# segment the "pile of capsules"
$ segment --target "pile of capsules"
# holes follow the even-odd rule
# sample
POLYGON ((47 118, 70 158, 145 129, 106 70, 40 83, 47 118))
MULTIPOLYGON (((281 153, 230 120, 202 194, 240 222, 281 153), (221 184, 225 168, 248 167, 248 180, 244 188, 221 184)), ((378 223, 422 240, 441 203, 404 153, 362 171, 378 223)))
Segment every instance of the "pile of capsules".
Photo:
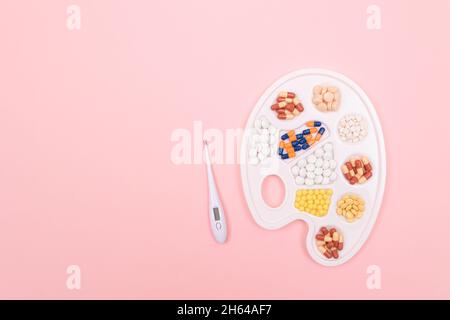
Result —
POLYGON ((372 177, 372 165, 367 157, 353 157, 348 161, 341 166, 341 170, 344 176, 349 182, 351 185, 358 184, 363 184, 372 177))
POLYGON ((316 245, 320 253, 328 259, 335 258, 333 259, 338 259, 340 254, 337 252, 343 250, 344 242, 342 234, 338 233, 335 228, 330 228, 322 227, 316 235, 316 245))
POLYGON ((294 158, 298 152, 309 149, 311 146, 319 141, 325 132, 325 129, 320 121, 310 121, 306 123, 307 128, 298 133, 296 133, 293 129, 284 134, 280 136, 281 141, 279 143, 278 153, 282 160, 294 158))
POLYGON ((293 119, 297 116, 304 111, 304 107, 298 98, 295 93, 283 91, 284 92, 280 92, 277 98, 276 103, 271 106, 271 109, 277 113, 278 119, 283 120, 289 120, 293 119))

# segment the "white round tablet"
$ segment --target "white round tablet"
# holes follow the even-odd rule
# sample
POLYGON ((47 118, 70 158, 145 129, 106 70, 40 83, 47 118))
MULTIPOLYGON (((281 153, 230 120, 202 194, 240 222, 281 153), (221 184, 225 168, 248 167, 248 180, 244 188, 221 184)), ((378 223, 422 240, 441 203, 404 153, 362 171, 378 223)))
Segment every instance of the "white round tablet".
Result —
POLYGON ((314 179, 315 184, 321 184, 323 180, 323 177, 319 175, 320 176, 316 176, 314 179))
POLYGON ((300 159, 302 160, 299 160, 297 164, 299 168, 300 167, 301 168, 306 166, 306 160, 304 159, 300 159))
POLYGON ((310 155, 309 157, 308 155, 307 162, 312 164, 315 163, 316 159, 317 158, 313 155, 310 155))
POLYGON ((299 185, 303 185, 305 183, 305 179, 303 177, 297 176, 295 179, 296 184, 299 185))

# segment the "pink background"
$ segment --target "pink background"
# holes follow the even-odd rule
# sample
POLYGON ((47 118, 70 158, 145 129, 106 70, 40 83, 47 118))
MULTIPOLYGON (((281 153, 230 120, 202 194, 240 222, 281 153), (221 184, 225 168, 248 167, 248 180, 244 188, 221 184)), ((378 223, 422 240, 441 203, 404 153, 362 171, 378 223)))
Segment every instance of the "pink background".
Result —
POLYGON ((82 30, 71 32, 66 28, 66 8, 72 2, 11 0, 0 3, 0 298, 429 298, 450 298, 450 251, 447 246, 450 220, 447 164, 450 160, 446 142, 449 111, 448 84, 450 47, 448 41, 450 1, 438 1, 297 1, 100 1, 76 0, 82 11, 82 30), (372 234, 359 254, 345 265, 330 269, 319 266, 308 257, 303 240, 307 230, 301 221, 277 231, 267 231, 257 226, 247 209, 242 192, 238 165, 223 165, 214 167, 230 227, 229 242, 221 247, 212 240, 207 219, 207 187, 203 165, 173 165, 170 159, 172 131, 178 128, 192 129, 193 120, 202 120, 205 128, 242 128, 261 93, 282 74, 305 67, 323 67, 344 73, 362 86, 376 106, 385 135, 388 158, 388 176, 383 206, 372 234), (70 291, 65 287, 67 265, 78 264, 82 271, 82 289, 70 291), (376 3, 382 11, 382 30, 373 31, 366 29, 366 7, 376 3), (366 268, 375 263, 382 270, 382 290, 366 289, 366 268))

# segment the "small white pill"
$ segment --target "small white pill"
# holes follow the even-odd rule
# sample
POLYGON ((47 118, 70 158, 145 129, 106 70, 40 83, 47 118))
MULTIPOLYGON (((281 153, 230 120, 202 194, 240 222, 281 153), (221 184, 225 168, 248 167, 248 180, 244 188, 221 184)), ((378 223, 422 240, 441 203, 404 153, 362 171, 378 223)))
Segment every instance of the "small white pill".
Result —
POLYGON ((307 162, 312 164, 315 163, 316 159, 317 158, 313 155, 311 155, 307 157, 307 162))
POLYGON ((314 153, 314 154, 316 157, 317 158, 322 158, 324 154, 324 150, 321 148, 317 149, 314 153))
POLYGON ((335 181, 337 178, 337 174, 334 172, 332 172, 330 176, 330 181, 335 181))
POLYGON ((305 183, 305 179, 303 177, 297 176, 295 179, 296 184, 299 185, 303 185, 305 183))
POLYGON ((316 176, 314 179, 315 184, 321 184, 323 180, 323 177, 321 176, 316 176))
POLYGON ((331 152, 326 152, 324 155, 324 160, 329 160, 333 159, 333 156, 331 152))
POLYGON ((331 143, 326 143, 323 148, 324 148, 324 151, 327 152, 327 151, 329 152, 333 150, 333 147, 331 143))
POLYGON ((267 157, 261 152, 259 153, 258 154, 258 158, 261 162, 262 161, 267 157))
POLYGON ((300 168, 299 172, 299 176, 300 176, 304 178, 306 177, 307 173, 306 169, 304 168, 300 168))
POLYGON ((332 173, 330 169, 327 169, 323 171, 323 176, 326 177, 330 177, 331 173, 332 173))
POLYGON ((276 143, 277 141, 277 137, 273 134, 271 134, 270 137, 270 141, 269 141, 271 145, 277 144, 276 143))
POLYGON ((307 178, 312 179, 316 178, 315 177, 315 176, 314 172, 310 171, 308 172, 307 173, 307 178))
POLYGON ((257 165, 259 163, 259 159, 255 157, 256 158, 251 158, 249 159, 249 163, 252 165, 257 165))
POLYGON ((307 171, 312 171, 310 172, 314 171, 315 167, 313 163, 312 165, 311 163, 307 165, 306 168, 307 171))
POLYGON ((306 166, 306 164, 307 164, 305 159, 302 159, 298 161, 297 165, 301 168, 306 166))
POLYGON ((307 178, 306 180, 305 178, 305 184, 309 186, 313 185, 314 183, 315 182, 311 179, 307 178))
POLYGON ((294 176, 298 176, 299 174, 299 172, 300 170, 298 166, 293 166, 291 169, 291 171, 294 176))
POLYGON ((314 174, 317 175, 322 175, 323 171, 323 169, 319 167, 316 167, 315 171, 314 169, 314 174))
POLYGON ((260 136, 260 140, 261 142, 266 143, 268 144, 269 142, 269 135, 267 134, 268 135, 264 134, 261 134, 260 136))
POLYGON ((329 160, 324 160, 323 163, 322 167, 324 170, 329 168, 330 167, 330 163, 329 160))
POLYGON ((336 161, 334 159, 330 159, 332 160, 329 160, 329 166, 331 169, 335 169, 337 165, 336 161))
POLYGON ((267 118, 263 117, 259 120, 261 120, 261 127, 265 129, 267 129, 269 126, 269 120, 268 122, 267 118))
POLYGON ((315 164, 316 168, 321 168, 323 165, 324 160, 320 158, 316 160, 315 164))

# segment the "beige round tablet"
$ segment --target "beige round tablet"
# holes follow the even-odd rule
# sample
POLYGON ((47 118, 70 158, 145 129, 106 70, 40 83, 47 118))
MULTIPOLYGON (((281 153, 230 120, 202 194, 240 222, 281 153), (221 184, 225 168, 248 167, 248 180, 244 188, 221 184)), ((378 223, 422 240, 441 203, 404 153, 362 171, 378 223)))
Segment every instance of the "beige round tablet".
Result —
POLYGON ((320 102, 322 103, 319 103, 317 107, 319 110, 320 111, 327 111, 327 106, 324 102, 320 102))
POLYGON ((328 87, 328 91, 332 93, 335 93, 339 90, 335 87, 328 87))
POLYGON ((339 91, 336 91, 334 94, 334 98, 335 100, 339 100, 341 96, 339 91))
POLYGON ((322 90, 322 87, 318 85, 313 88, 313 93, 316 95, 320 95, 322 90))
POLYGON ((333 110, 336 111, 338 108, 338 103, 339 102, 335 101, 331 103, 333 104, 331 105, 333 110))
POLYGON ((328 103, 333 101, 334 99, 334 94, 330 92, 326 92, 323 96, 324 101, 328 103))
POLYGON ((312 100, 314 104, 318 105, 319 104, 324 101, 323 100, 323 99, 321 95, 316 95, 312 98, 314 99, 312 100))

